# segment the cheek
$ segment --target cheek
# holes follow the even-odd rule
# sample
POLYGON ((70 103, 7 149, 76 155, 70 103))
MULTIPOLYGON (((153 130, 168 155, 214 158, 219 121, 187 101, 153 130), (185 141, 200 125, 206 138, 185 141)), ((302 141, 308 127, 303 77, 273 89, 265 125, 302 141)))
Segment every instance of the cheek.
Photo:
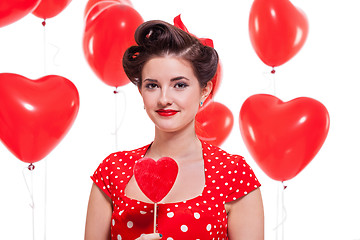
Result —
POLYGON ((142 96, 143 102, 145 106, 149 106, 153 105, 153 104, 155 97, 148 94, 142 94, 142 96))
POLYGON ((193 94, 189 96, 188 96, 184 99, 184 103, 186 107, 187 108, 193 112, 197 113, 196 112, 198 111, 200 100, 200 96, 196 95, 197 94, 193 94))
POLYGON ((194 93, 190 95, 188 99, 194 104, 196 105, 200 103, 201 99, 201 94, 198 92, 194 92, 194 93))

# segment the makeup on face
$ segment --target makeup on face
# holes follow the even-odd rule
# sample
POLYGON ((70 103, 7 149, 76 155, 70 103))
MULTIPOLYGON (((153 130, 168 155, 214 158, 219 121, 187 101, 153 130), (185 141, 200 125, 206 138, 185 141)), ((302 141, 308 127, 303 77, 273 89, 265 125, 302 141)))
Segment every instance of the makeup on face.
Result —
POLYGON ((160 109, 156 111, 159 115, 165 117, 169 117, 174 115, 178 113, 179 111, 171 109, 160 109))

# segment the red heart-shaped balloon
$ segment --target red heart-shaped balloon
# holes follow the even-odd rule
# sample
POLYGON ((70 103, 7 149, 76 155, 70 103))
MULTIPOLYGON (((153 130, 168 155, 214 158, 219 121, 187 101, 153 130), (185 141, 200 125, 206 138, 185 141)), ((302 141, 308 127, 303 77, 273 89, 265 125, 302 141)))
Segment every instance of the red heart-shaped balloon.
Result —
POLYGON ((107 2, 108 1, 98 2, 100 8, 92 8, 87 15, 85 29, 83 37, 83 49, 87 62, 95 73, 102 81, 108 85, 116 87, 123 86, 130 82, 123 69, 122 64, 122 57, 127 49, 132 45, 135 45, 134 35, 137 28, 143 21, 141 15, 134 9, 131 6, 113 1, 107 2))
POLYGON ((274 96, 265 94, 257 94, 248 98, 241 107, 239 119, 241 134, 248 149, 254 159, 263 171, 270 177, 275 180, 283 181, 288 180, 294 177, 305 168, 308 163, 313 159, 320 149, 326 139, 329 128, 330 121, 328 112, 324 105, 316 100, 310 98, 302 97, 294 99, 288 102, 283 102, 274 96))
MULTIPOLYGON (((120 3, 116 0, 96 0, 97 2, 87 9, 85 13, 86 13, 84 17, 85 23, 87 25, 91 24, 92 21, 96 19, 100 13, 109 7, 113 6, 111 5, 116 5, 120 3)), ((91 1, 89 1, 88 4, 91 4, 91 1)))
POLYGON ((281 65, 293 57, 302 47, 308 35, 308 22, 304 13, 293 5, 289 0, 255 0, 251 8, 249 18, 249 32, 251 42, 255 51, 261 60, 267 65, 273 67, 281 65))
POLYGON ((178 166, 176 162, 171 158, 167 157, 163 157, 156 161, 150 158, 143 158, 137 161, 134 167, 134 176, 137 183, 139 187, 142 191, 149 199, 155 203, 159 202, 166 196, 173 186, 177 177, 178 171, 178 166))
POLYGON ((56 16, 66 8, 67 6, 71 1, 72 0, 41 0, 40 4, 38 5, 32 13, 36 16, 40 18, 45 19, 51 18, 56 16))
POLYGON ((0 7, 0 27, 2 27, 12 23, 20 19, 28 14, 34 10, 40 2, 42 0, 1 0, 0 7))
POLYGON ((114 2, 122 4, 124 4, 128 5, 132 7, 132 4, 130 0, 88 0, 88 1, 85 7, 84 13, 84 17, 86 20, 86 17, 90 11, 91 11, 95 8, 97 8, 97 11, 102 9, 100 7, 102 3, 110 2, 114 2))
POLYGON ((61 76, 51 75, 43 77, 37 80, 30 80, 20 75, 8 73, 0 73, 0 139, 11 152, 19 159, 25 162, 32 163, 40 160, 46 156, 61 140, 69 130, 76 117, 79 107, 79 97, 77 89, 72 82, 61 76))
POLYGON ((213 145, 220 146, 226 139, 230 133, 232 129, 233 125, 233 115, 231 111, 224 105, 218 102, 210 102, 198 112, 196 116, 196 133, 199 138, 200 139, 209 143, 213 145))

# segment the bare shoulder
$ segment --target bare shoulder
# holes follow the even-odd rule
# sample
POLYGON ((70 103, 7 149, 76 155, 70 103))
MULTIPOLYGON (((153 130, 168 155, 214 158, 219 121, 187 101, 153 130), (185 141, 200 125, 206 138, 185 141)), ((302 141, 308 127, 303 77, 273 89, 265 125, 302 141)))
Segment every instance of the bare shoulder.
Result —
POLYGON ((87 215, 86 219, 85 232, 85 240, 96 240, 109 239, 110 235, 110 224, 112 212, 112 204, 110 198, 95 184, 93 184, 92 187, 89 199, 87 215))
POLYGON ((236 200, 230 202, 225 205, 228 215, 228 227, 229 239, 234 240, 240 240, 244 239, 251 240, 264 240, 264 212, 262 198, 260 188, 257 188, 248 194, 236 200))
POLYGON ((233 208, 235 209, 234 212, 238 208, 246 206, 247 207, 262 207, 262 198, 260 188, 258 188, 256 189, 244 196, 240 198, 230 202, 226 203, 225 206, 227 213, 229 214, 233 208))

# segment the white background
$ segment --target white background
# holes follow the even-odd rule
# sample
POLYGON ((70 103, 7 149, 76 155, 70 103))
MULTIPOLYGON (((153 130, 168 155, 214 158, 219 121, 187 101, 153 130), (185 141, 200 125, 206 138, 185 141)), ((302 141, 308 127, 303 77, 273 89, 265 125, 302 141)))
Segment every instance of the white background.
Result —
MULTIPOLYGON (((0 28, 0 71, 20 74, 33 80, 49 74, 65 76, 76 85, 80 95, 80 111, 70 131, 58 146, 43 160, 36 163, 33 178, 35 209, 35 239, 44 239, 45 227, 47 240, 83 239, 84 228, 89 192, 92 183, 89 177, 103 158, 113 151, 137 148, 150 142, 153 137, 153 126, 143 110, 141 99, 135 86, 129 84, 119 89, 118 100, 118 116, 125 115, 118 133, 118 145, 116 149, 114 131, 115 105, 114 88, 106 85, 95 76, 86 61, 82 50, 83 12, 86 4, 86 0, 74 0, 62 13, 51 19, 47 19, 46 32, 46 72, 44 66, 44 29, 40 19, 31 14, 10 25, 0 28), (45 189, 45 170, 48 174, 45 189), (44 221, 46 208, 46 228, 44 221)), ((302 1, 291 1, 306 13, 310 25, 308 38, 304 46, 294 58, 276 69, 275 80, 276 96, 285 101, 298 97, 312 97, 323 103, 330 113, 330 131, 322 149, 308 166, 296 177, 284 184, 288 186, 284 193, 287 216, 284 225, 284 239, 298 240, 302 239, 351 240, 360 239, 359 149, 360 121, 359 69, 360 65, 360 5, 357 0, 332 0, 302 1)), ((261 182, 265 211, 265 236, 267 240, 276 239, 276 214, 279 183, 266 176, 250 156, 241 138, 238 121, 239 110, 245 99, 255 93, 275 93, 269 79, 271 68, 262 63, 255 53, 250 43, 248 31, 248 18, 252 1, 248 0, 237 1, 185 0, 178 1, 160 0, 133 0, 133 6, 145 20, 159 19, 171 22, 175 16, 181 13, 183 21, 190 31, 200 37, 212 38, 223 65, 223 77, 221 86, 214 100, 224 104, 231 109, 235 119, 233 129, 227 140, 221 147, 229 152, 243 155, 254 170, 261 182)), ((22 174, 27 165, 13 156, 4 145, 0 143, 0 239, 32 239, 32 211, 29 205, 30 199, 22 174)), ((30 177, 29 171, 25 170, 26 176, 30 177)))

